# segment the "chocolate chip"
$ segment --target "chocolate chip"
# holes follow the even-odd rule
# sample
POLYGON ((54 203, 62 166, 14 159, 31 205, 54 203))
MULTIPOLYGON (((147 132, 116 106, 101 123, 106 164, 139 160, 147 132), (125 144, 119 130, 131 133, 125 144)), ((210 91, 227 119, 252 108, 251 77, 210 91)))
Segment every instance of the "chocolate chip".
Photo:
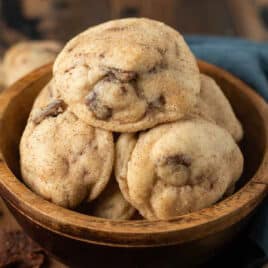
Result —
POLYGON ((77 45, 76 43, 75 45, 73 45, 66 51, 71 52, 72 52, 77 45))
POLYGON ((183 154, 177 154, 175 155, 169 156, 162 161, 160 161, 160 164, 169 165, 183 165, 187 167, 189 167, 191 165, 192 161, 190 157, 190 156, 183 154))
POLYGON ((209 190, 212 190, 214 187, 215 186, 213 181, 210 181, 209 186, 209 190))
POLYGON ((157 72, 157 70, 156 66, 153 66, 152 68, 148 70, 148 73, 153 74, 157 72))
POLYGON ((96 92, 92 91, 94 92, 91 92, 86 96, 85 101, 86 105, 88 105, 93 102, 96 101, 97 97, 97 96, 96 92))
POLYGON ((136 72, 132 71, 121 70, 121 69, 110 67, 104 67, 104 68, 107 73, 107 75, 111 77, 112 79, 116 79, 122 82, 128 82, 134 80, 136 80, 138 75, 137 74, 136 72))
POLYGON ((45 259, 45 255, 41 248, 31 240, 21 231, 13 231, 1 230, 0 233, 0 267, 37 267, 35 268, 41 267, 44 263, 45 259))
POLYGON ((162 95, 161 94, 158 98, 148 104, 149 109, 159 109, 163 108, 163 107, 166 103, 165 97, 162 95))
POLYGON ((76 66, 72 66, 70 67, 63 72, 66 73, 67 73, 74 69, 75 69, 76 66))
POLYGON ((120 90, 122 94, 126 94, 127 92, 127 90, 125 86, 121 86, 120 89, 120 90))
POLYGON ((99 54, 100 59, 101 58, 104 58, 105 57, 105 53, 103 53, 99 54))
POLYGON ((45 118, 49 116, 56 117, 56 116, 64 111, 65 107, 63 100, 59 99, 55 99, 57 100, 54 100, 45 107, 40 109, 38 113, 37 113, 33 116, 32 121, 36 124, 38 124, 42 122, 45 118))
POLYGON ((105 82, 115 82, 118 80, 114 80, 116 79, 112 76, 110 75, 106 76, 105 76, 102 81, 105 82))
POLYGON ((157 47, 156 49, 162 56, 168 51, 166 50, 168 49, 164 48, 157 47))
POLYGON ((86 106, 89 108, 96 117, 96 118, 104 120, 109 119, 112 115, 112 109, 101 103, 98 99, 96 92, 92 91, 94 92, 91 92, 86 96, 85 101, 86 106))

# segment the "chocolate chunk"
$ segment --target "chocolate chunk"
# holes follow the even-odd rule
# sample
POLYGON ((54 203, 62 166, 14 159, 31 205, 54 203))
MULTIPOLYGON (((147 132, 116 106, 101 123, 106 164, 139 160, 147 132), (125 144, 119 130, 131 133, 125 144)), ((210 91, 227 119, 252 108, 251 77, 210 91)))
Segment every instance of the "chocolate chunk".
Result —
POLYGON ((159 109, 163 108, 163 107, 165 104, 166 103, 165 98, 163 95, 160 95, 158 98, 148 104, 149 109, 159 109))
POLYGON ((189 167, 190 166, 192 161, 190 157, 190 156, 183 154, 178 154, 170 156, 169 156, 161 161, 160 160, 160 164, 165 165, 183 165, 187 167, 189 167))
POLYGON ((73 70, 73 68, 74 70, 76 66, 72 66, 68 68, 63 72, 66 73, 67 73, 73 70))
POLYGON ((65 107, 64 108, 64 104, 63 100, 59 99, 55 99, 57 100, 54 100, 45 107, 40 109, 40 111, 33 116, 32 121, 36 124, 38 124, 42 122, 46 117, 50 116, 54 117, 63 112, 65 107))
POLYGON ((91 110, 96 117, 96 118, 104 120, 109 119, 112 115, 112 109, 102 104, 100 100, 99 101, 96 92, 92 91, 94 92, 91 92, 86 96, 85 101, 86 106, 91 110))
POLYGON ((120 93, 121 91, 122 95, 127 93, 127 91, 126 87, 122 85, 120 88, 120 93))
POLYGON ((150 69, 149 68, 148 73, 153 74, 157 72, 157 66, 156 65, 154 66, 150 69))
POLYGON ((107 73, 107 75, 111 77, 112 79, 116 79, 122 82, 128 82, 134 80, 136 80, 138 75, 137 74, 136 72, 132 71, 121 70, 121 69, 110 67, 104 67, 104 68, 107 73))
POLYGON ((154 74, 161 71, 162 70, 166 68, 167 68, 167 64, 162 60, 161 62, 157 63, 152 67, 148 70, 149 75, 150 74, 154 74))
POLYGON ((168 51, 166 50, 168 49, 164 48, 157 47, 156 49, 162 56, 168 51))
POLYGON ((0 230, 0 267, 31 267, 36 268, 41 267, 44 263, 45 259, 45 255, 41 248, 31 240, 21 231, 14 231, 0 230))

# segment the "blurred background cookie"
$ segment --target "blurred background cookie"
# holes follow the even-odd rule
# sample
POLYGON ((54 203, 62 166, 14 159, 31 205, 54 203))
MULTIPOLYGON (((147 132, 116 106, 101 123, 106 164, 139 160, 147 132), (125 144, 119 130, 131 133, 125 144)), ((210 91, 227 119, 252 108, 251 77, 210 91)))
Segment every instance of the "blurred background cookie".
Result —
POLYGON ((15 82, 26 74, 43 65, 54 61, 61 48, 61 44, 55 41, 29 41, 27 42, 22 42, 15 45, 7 50, 4 56, 3 61, 4 85, 8 86, 15 82))
MULTIPOLYGON (((71 113, 61 100, 48 98, 46 106, 39 107, 35 104, 20 142, 21 170, 24 182, 34 191, 46 199, 64 207, 73 208, 77 206, 83 201, 89 201, 95 199, 103 190, 107 184, 110 178, 112 170, 114 158, 114 146, 112 133, 92 127, 79 120, 75 115, 71 113)), ((43 98, 50 95, 43 91, 39 98, 43 98)), ((39 105, 43 104, 43 100, 39 101, 37 99, 39 105)), ((46 90, 49 90, 49 85, 46 90)))
MULTIPOLYGON (((120 166, 120 168, 116 167, 116 177, 118 181, 122 192, 128 201, 147 219, 165 219, 194 211, 210 206, 219 200, 224 194, 240 177, 243 169, 243 157, 239 148, 231 136, 227 131, 216 125, 202 119, 186 119, 172 123, 161 125, 141 134, 138 138, 132 152, 120 146, 116 146, 117 151, 116 156, 124 155, 124 159, 128 159, 123 166, 118 160, 115 164, 120 166)), ((132 134, 123 134, 119 139, 118 143, 125 144, 119 141, 132 134)))

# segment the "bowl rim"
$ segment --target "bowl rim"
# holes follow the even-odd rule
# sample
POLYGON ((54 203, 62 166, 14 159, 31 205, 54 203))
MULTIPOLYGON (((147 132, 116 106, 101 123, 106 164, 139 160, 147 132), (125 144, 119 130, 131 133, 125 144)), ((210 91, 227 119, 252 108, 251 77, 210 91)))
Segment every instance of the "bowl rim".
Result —
MULTIPOLYGON (((33 192, 15 176, 4 161, 0 161, 0 193, 6 202, 26 218, 39 226, 66 237, 90 243, 109 246, 126 247, 148 247, 178 244, 198 239, 220 231, 236 223, 249 214, 263 199, 267 193, 268 188, 268 110, 266 102, 253 90, 243 82, 226 71, 213 65, 199 60, 198 65, 203 72, 215 71, 220 79, 224 79, 240 88, 241 92, 249 97, 253 103, 263 122, 265 131, 265 151, 261 164, 253 177, 238 191, 229 197, 208 208, 166 220, 154 220, 118 221, 99 218, 83 214, 63 208, 45 200, 33 192)), ((52 68, 52 64, 48 64, 27 75, 9 88, 0 96, 0 115, 4 115, 5 110, 13 97, 50 73, 52 68)), ((2 127, 2 119, 0 119, 0 130, 2 127)))

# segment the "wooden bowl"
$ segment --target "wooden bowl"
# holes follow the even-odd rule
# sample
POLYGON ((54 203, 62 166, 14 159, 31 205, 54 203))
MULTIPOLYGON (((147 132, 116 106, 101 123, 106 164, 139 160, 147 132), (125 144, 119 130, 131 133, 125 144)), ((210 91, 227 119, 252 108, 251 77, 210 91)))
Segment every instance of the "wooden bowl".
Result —
POLYGON ((68 210, 46 201, 31 191, 22 183, 19 167, 19 141, 33 102, 38 93, 51 77, 51 65, 47 65, 31 73, 15 84, 0 96, 0 134, 0 145, 4 161, 0 162, 0 194, 18 221, 29 235, 49 252, 73 267, 77 266, 86 267, 92 262, 95 268, 106 263, 111 267, 128 266, 143 267, 149 263, 157 267, 162 267, 168 263, 180 264, 200 262, 224 246, 238 234, 267 193, 268 173, 268 109, 264 100, 245 84, 225 71, 212 65, 200 61, 199 66, 202 72, 212 76, 220 85, 233 106, 236 113, 244 126, 245 136, 241 144, 241 148, 245 157, 245 167, 236 192, 231 196, 208 208, 192 213, 167 220, 161 220, 113 221, 84 215, 74 211, 68 210))

